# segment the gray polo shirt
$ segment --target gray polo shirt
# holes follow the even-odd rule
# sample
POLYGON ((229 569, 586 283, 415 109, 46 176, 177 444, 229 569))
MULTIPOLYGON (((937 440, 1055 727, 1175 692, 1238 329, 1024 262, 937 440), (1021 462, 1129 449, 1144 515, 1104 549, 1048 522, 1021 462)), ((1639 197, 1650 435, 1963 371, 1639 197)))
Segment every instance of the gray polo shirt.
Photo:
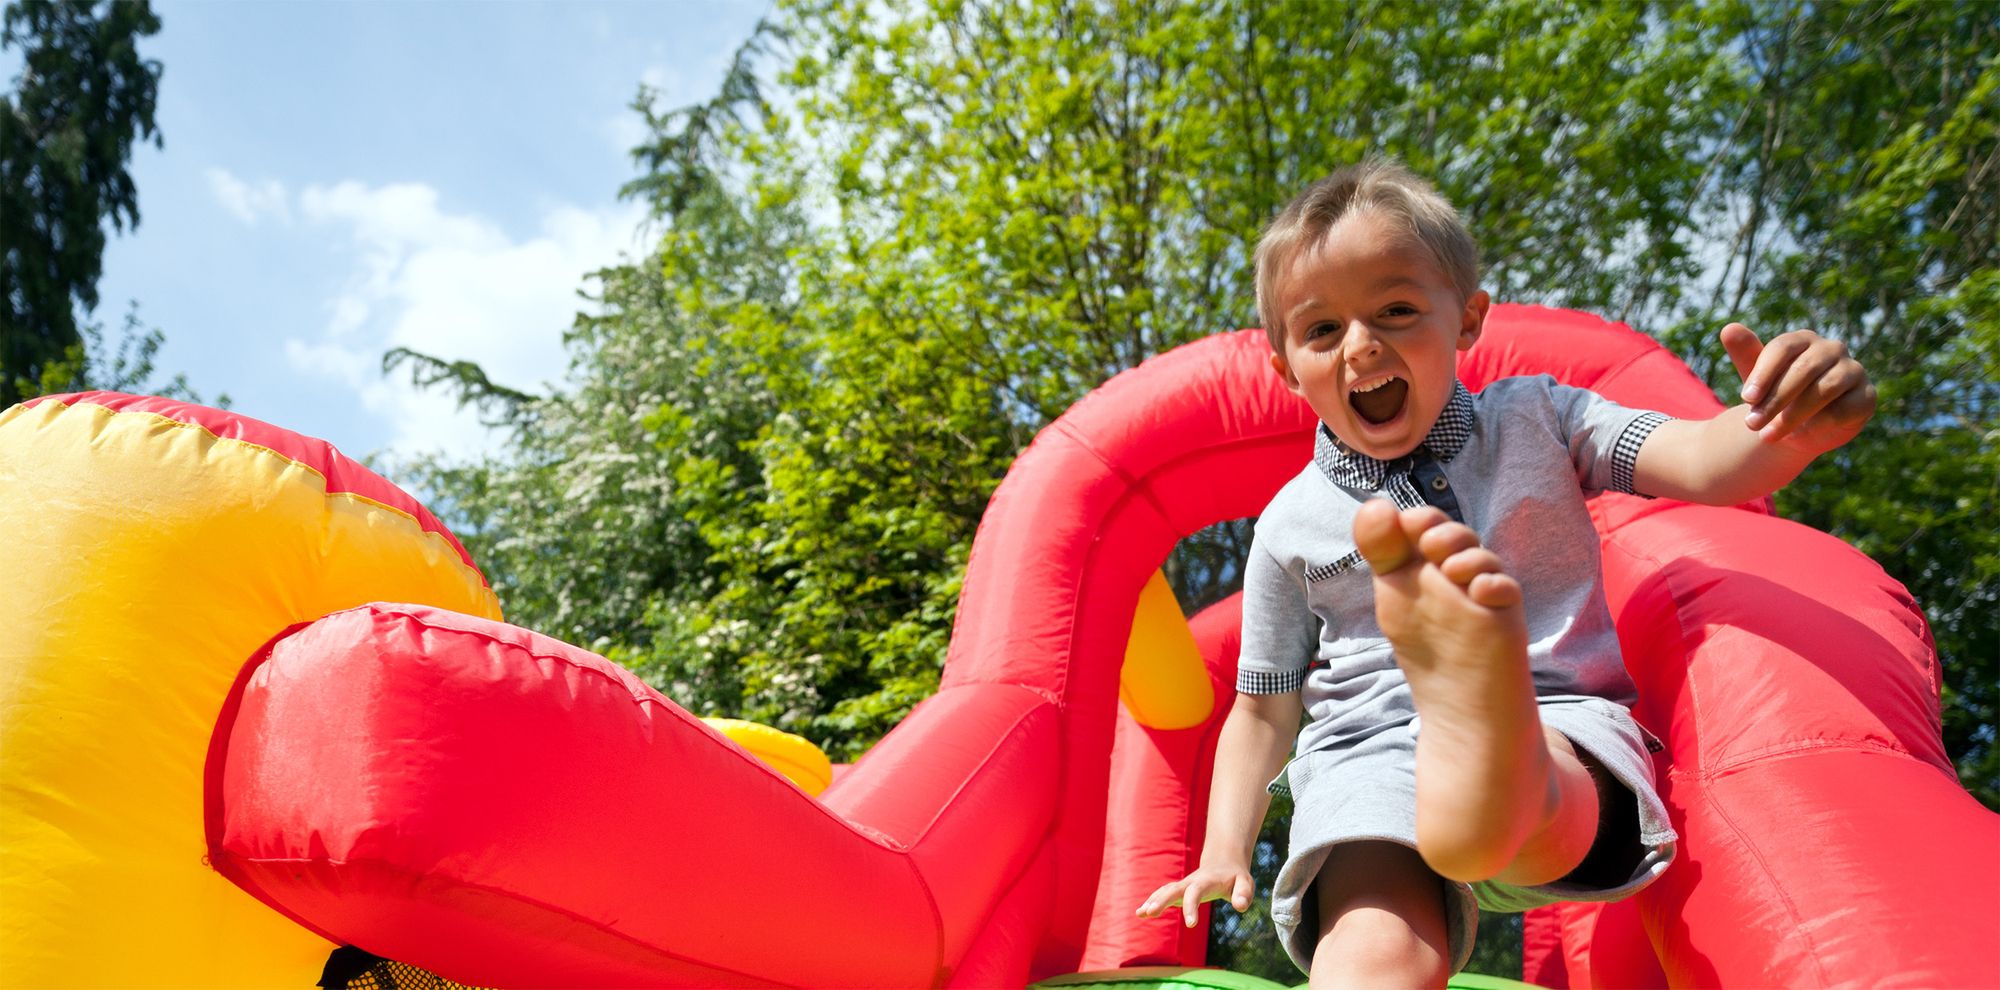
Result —
POLYGON ((1369 498, 1388 497, 1404 508, 1434 503, 1471 527, 1522 585, 1533 681, 1543 701, 1589 695, 1629 705, 1635 698, 1604 597, 1598 540, 1584 501, 1601 489, 1631 492, 1633 466, 1640 444, 1667 416, 1623 407, 1592 393, 1540 376, 1498 380, 1476 396, 1459 383, 1437 424, 1414 455, 1389 463, 1352 452, 1321 426, 1312 463, 1280 490, 1259 518, 1245 569, 1242 644, 1237 690, 1263 695, 1301 690, 1308 720, 1297 741, 1299 754, 1342 745, 1411 719, 1415 712, 1407 683, 1375 619, 1371 575, 1351 536, 1355 511, 1369 498))

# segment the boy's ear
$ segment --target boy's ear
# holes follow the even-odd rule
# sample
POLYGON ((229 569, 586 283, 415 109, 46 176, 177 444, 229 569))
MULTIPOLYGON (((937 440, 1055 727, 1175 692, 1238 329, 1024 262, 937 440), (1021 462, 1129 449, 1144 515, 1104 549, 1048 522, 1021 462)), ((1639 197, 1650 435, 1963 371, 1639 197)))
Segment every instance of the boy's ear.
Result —
POLYGON ((1472 294, 1466 301, 1461 317, 1461 328, 1457 343, 1457 349, 1462 351, 1469 350, 1477 341, 1483 330, 1483 324, 1490 307, 1490 296, 1483 289, 1472 294))
POLYGON ((1282 351, 1273 351, 1270 357, 1271 364, 1273 368, 1284 382, 1287 388, 1297 394, 1302 394, 1299 382, 1289 365, 1288 361, 1282 351))

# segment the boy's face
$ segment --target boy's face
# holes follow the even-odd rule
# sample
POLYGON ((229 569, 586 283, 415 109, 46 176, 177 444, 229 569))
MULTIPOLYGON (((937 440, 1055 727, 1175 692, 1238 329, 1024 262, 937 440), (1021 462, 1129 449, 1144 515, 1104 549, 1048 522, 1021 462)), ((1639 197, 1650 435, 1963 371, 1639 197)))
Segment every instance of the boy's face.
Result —
POLYGON ((1464 300, 1426 251, 1378 215, 1361 213, 1344 218, 1317 246, 1300 251, 1276 280, 1275 295, 1285 328, 1282 349, 1271 356, 1273 365, 1291 390, 1305 399, 1334 435, 1355 451, 1386 461, 1409 453, 1424 440, 1453 393, 1457 351, 1469 349, 1478 338, 1489 303, 1483 290, 1464 300))

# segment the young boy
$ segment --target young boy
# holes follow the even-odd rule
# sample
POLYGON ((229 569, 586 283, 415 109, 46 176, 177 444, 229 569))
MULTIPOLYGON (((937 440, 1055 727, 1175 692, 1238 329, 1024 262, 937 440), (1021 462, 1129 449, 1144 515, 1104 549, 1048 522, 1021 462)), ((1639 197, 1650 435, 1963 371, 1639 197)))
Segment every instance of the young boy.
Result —
POLYGON ((1874 412, 1874 388, 1841 345, 1798 330, 1765 345, 1738 323, 1720 336, 1743 381, 1743 403, 1700 423, 1627 408, 1543 377, 1500 380, 1475 396, 1457 381, 1455 354, 1477 342, 1490 301, 1476 286, 1477 251, 1453 208, 1426 183, 1393 162, 1369 160, 1312 185, 1275 218, 1256 251, 1258 301, 1279 375, 1321 418, 1313 463, 1279 492, 1259 520, 1246 568, 1239 692, 1219 739, 1205 847, 1197 870, 1151 895, 1138 912, 1152 917, 1178 904, 1189 926, 1201 901, 1224 898, 1246 910, 1253 890, 1249 866, 1272 775, 1295 796, 1290 853, 1274 889, 1273 914, 1286 950, 1315 985, 1440 985, 1468 959, 1479 905, 1510 911, 1559 900, 1617 900, 1644 888, 1671 862, 1676 837, 1654 787, 1646 737, 1627 712, 1636 691, 1624 669, 1601 585, 1598 543, 1585 508, 1586 493, 1609 489, 1727 506, 1767 494, 1794 478, 1814 457, 1851 439, 1874 412))

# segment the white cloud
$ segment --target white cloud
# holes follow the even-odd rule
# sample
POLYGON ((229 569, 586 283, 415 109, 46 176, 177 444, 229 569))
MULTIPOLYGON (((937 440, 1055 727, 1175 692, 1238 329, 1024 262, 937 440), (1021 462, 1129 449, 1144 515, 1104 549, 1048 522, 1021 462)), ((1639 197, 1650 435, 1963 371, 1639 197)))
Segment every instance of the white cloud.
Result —
POLYGON ((321 338, 287 340, 287 357, 295 367, 347 384, 365 409, 392 422, 392 448, 403 455, 439 449, 459 458, 494 449, 498 439, 444 393, 415 390, 405 372, 386 379, 379 372, 382 353, 399 346, 447 360, 474 360, 497 383, 532 392, 561 377, 567 364, 561 338, 585 302, 577 295, 587 273, 635 252, 644 209, 635 205, 591 210, 565 205, 543 211, 536 234, 517 241, 486 217, 446 210, 436 189, 416 182, 373 187, 352 181, 306 188, 298 196, 298 212, 307 222, 347 232, 351 270, 340 293, 327 300, 328 321, 321 338))
POLYGON ((452 216, 440 210, 437 190, 421 183, 398 183, 372 189, 356 181, 346 181, 331 187, 309 186, 300 195, 301 212, 308 221, 348 225, 358 240, 371 249, 391 252, 436 245, 491 248, 507 240, 498 227, 478 216, 452 216))
POLYGON ((245 181, 224 169, 212 167, 204 170, 211 192, 224 209, 246 225, 255 226, 266 216, 288 224, 291 217, 285 189, 276 179, 253 184, 245 181))

